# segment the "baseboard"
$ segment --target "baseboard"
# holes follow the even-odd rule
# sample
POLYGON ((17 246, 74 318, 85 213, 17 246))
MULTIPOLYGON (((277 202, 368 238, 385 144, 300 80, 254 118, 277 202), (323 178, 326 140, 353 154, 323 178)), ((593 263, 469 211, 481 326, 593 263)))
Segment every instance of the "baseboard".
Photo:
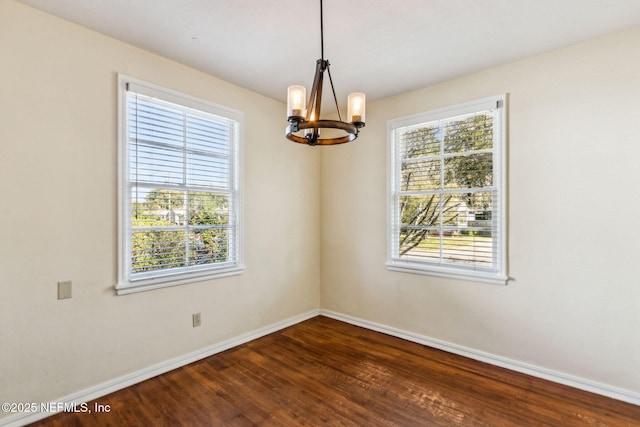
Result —
POLYGON ((592 381, 555 371, 480 351, 472 348, 466 347, 384 325, 328 310, 320 309, 320 315, 328 317, 358 326, 428 346, 483 362, 554 382, 640 406, 640 394, 635 392, 592 381))
MULTIPOLYGON (((319 315, 320 310, 314 310, 287 319, 196 351, 126 375, 52 401, 60 405, 70 407, 90 401, 127 387, 202 359, 264 336, 309 319, 319 315)), ((49 412, 41 412, 21 413, 0 419, 0 427, 17 427, 26 425, 47 417, 54 414, 49 412)))

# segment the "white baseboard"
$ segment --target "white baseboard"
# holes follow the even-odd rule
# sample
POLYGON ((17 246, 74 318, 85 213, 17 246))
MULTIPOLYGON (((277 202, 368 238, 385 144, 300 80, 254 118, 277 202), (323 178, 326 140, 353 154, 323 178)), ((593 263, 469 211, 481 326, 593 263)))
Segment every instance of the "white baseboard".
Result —
MULTIPOLYGON (((306 313, 301 314, 219 343, 129 374, 97 385, 81 391, 56 399, 52 402, 70 407, 74 404, 79 406, 83 403, 96 399, 116 391, 194 362, 264 336, 317 316, 321 311, 313 310, 306 313)), ((0 427, 20 427, 55 414, 50 412, 39 412, 21 413, 0 419, 0 427)))
POLYGON ((487 353, 481 351, 425 336, 357 318, 328 310, 320 309, 321 315, 379 332, 438 349, 511 370, 597 394, 640 406, 640 393, 635 392, 592 381, 518 361, 487 353))

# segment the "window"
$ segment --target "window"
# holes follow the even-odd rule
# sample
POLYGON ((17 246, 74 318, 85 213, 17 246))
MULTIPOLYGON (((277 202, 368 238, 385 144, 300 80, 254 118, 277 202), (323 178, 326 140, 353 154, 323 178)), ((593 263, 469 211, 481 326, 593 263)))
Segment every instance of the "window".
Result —
POLYGON ((119 80, 120 109, 119 196, 119 282, 116 287, 118 295, 241 273, 241 207, 239 166, 242 113, 120 75, 119 80))
POLYGON ((505 162, 505 96, 498 96, 439 110, 393 120, 388 122, 389 152, 389 207, 388 268, 392 270, 502 284, 506 283, 505 162))

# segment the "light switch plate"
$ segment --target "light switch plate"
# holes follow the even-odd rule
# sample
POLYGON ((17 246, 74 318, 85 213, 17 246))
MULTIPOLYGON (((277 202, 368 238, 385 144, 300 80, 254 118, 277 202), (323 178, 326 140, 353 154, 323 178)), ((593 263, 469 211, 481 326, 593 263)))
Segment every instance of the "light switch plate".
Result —
POLYGON ((58 282, 58 299, 67 299, 72 297, 72 282, 70 281, 61 281, 63 282, 58 282))

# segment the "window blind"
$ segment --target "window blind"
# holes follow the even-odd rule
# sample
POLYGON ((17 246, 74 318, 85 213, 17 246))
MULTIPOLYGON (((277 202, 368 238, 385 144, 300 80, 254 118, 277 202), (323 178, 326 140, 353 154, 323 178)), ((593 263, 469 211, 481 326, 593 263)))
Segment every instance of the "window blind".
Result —
POLYGON ((126 114, 125 171, 126 191, 125 210, 126 236, 124 284, 157 279, 167 280, 177 275, 207 272, 236 266, 239 260, 237 176, 236 165, 238 130, 237 120, 197 109, 189 99, 182 100, 174 94, 163 94, 142 86, 128 84, 126 92, 126 114))
POLYGON ((503 189, 501 163, 502 112, 499 101, 495 100, 461 108, 416 116, 390 124, 390 132, 392 165, 390 212, 390 265, 452 273, 465 272, 472 276, 477 273, 486 278, 504 274, 504 246, 503 189))

